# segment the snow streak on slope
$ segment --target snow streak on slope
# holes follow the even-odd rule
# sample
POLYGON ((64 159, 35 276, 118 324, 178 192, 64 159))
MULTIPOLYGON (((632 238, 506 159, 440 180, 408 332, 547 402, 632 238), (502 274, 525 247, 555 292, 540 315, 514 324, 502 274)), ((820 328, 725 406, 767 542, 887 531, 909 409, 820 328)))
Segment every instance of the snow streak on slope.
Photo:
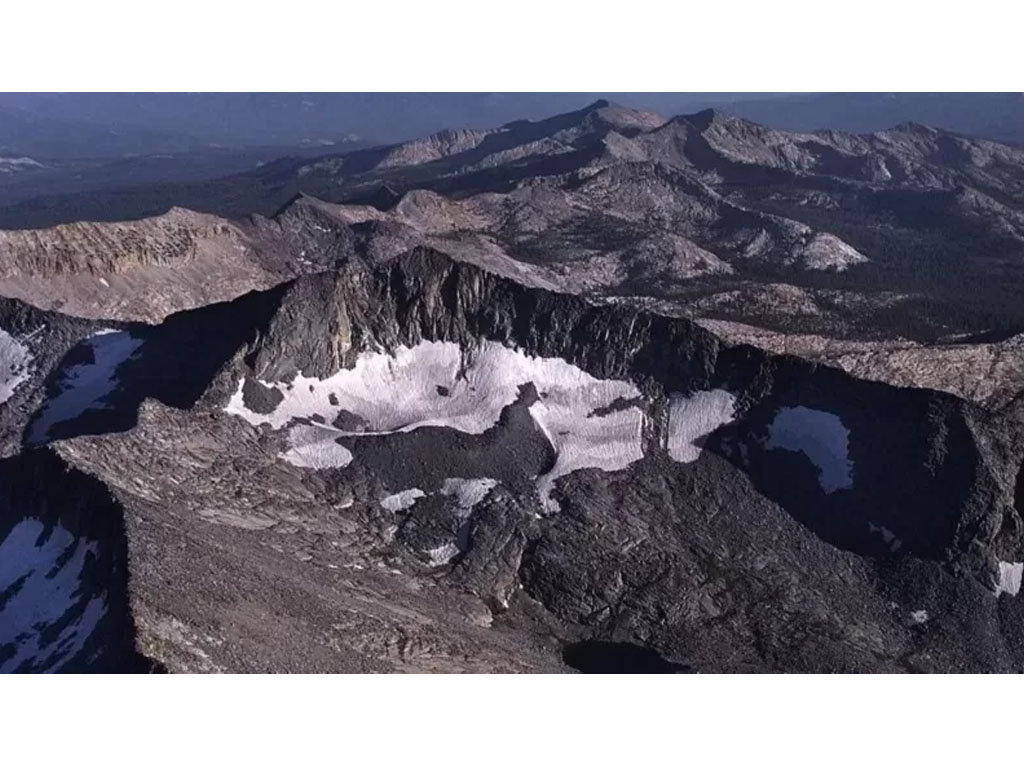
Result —
POLYGON ((26 518, 15 526, 0 545, 0 614, 0 672, 27 671, 54 671, 80 651, 106 612, 105 593, 88 601, 74 620, 64 626, 61 621, 81 602, 80 589, 82 574, 88 555, 96 555, 97 543, 76 538, 60 525, 48 530, 38 519, 26 518))
POLYGON ((418 488, 410 488, 388 496, 380 501, 380 505, 385 509, 392 512, 396 512, 411 508, 415 504, 417 499, 425 497, 426 493, 418 488))
POLYGON ((452 496, 456 498, 456 502, 460 517, 467 517, 471 514, 474 507, 484 499, 497 484, 497 480, 490 478, 446 478, 440 493, 446 496, 452 496))
POLYGON ((455 501, 457 519, 463 524, 453 541, 446 542, 426 552, 429 564, 435 568, 449 563, 467 547, 469 536, 468 524, 475 506, 484 500, 497 484, 497 480, 490 478, 447 478, 441 490, 442 495, 454 497, 455 501))
MULTIPOLYGON (((558 478, 580 469, 591 468, 612 471, 623 469, 630 464, 643 458, 642 441, 643 414, 637 407, 630 407, 598 417, 591 415, 592 410, 587 408, 587 392, 579 389, 551 390, 545 398, 530 406, 530 413, 556 451, 557 458, 551 470, 538 479, 538 489, 542 504, 546 511, 558 511, 559 505, 550 495, 558 478)), ((638 396, 637 391, 625 396, 638 396)))
POLYGON ((298 425, 289 430, 289 442, 292 447, 281 456, 295 466, 317 469, 324 469, 347 466, 352 460, 352 453, 337 442, 337 438, 344 433, 330 426, 313 423, 308 425, 298 425))
POLYGON ((5 331, 0 328, 0 403, 6 402, 20 385, 29 378, 29 367, 32 360, 32 355, 26 345, 5 331))
POLYGON ((337 438, 409 432, 425 426, 444 427, 472 434, 480 434, 497 424, 503 409, 518 400, 521 386, 532 382, 540 397, 528 410, 557 452, 556 466, 538 481, 542 497, 551 509, 554 505, 547 497, 556 478, 580 468, 593 467, 609 471, 621 469, 642 457, 642 411, 633 405, 596 416, 617 401, 639 398, 640 392, 630 381, 600 380, 562 359, 532 357, 492 341, 465 352, 452 342, 423 342, 413 347, 399 347, 393 355, 376 352, 363 352, 352 369, 343 370, 324 380, 299 375, 290 383, 260 381, 261 386, 277 391, 281 399, 270 413, 258 413, 246 404, 244 379, 224 410, 257 425, 265 423, 280 430, 295 419, 306 420, 316 417, 335 427, 293 426, 290 434, 291 448, 282 458, 302 466, 343 466, 352 459, 346 448, 330 445, 337 438))
POLYGON ((848 455, 849 431, 835 414, 802 406, 781 408, 769 428, 770 435, 765 447, 801 452, 820 470, 819 481, 821 487, 827 494, 843 488, 852 487, 852 474, 853 466, 848 455))
POLYGON ((20 157, 0 156, 0 174, 12 174, 23 171, 37 169, 45 167, 41 163, 29 157, 20 157))
POLYGON ((90 409, 103 408, 103 399, 114 391, 118 385, 116 371, 121 364, 134 356, 143 342, 126 332, 109 329, 105 329, 94 334, 85 341, 91 348, 92 361, 72 366, 62 372, 61 391, 46 402, 30 428, 28 441, 34 445, 47 441, 51 429, 54 425, 74 419, 90 409))
POLYGON ((1016 563, 1001 561, 999 563, 999 582, 996 589, 997 596, 1004 593, 1015 597, 1020 591, 1022 584, 1022 577, 1024 577, 1024 563, 1016 563))
POLYGON ((685 463, 696 461, 701 454, 701 440, 720 427, 732 421, 734 417, 736 399, 733 394, 724 390, 701 391, 688 396, 677 393, 671 393, 667 442, 666 448, 673 460, 685 463))

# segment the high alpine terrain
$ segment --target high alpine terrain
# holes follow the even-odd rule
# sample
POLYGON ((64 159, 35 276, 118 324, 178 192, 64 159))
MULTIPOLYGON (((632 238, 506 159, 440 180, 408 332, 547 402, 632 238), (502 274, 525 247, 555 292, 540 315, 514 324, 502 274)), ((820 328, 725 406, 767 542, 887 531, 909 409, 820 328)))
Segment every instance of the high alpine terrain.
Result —
POLYGON ((669 118, 600 102, 578 112, 486 130, 454 130, 393 146, 277 163, 200 185, 152 186, 25 202, 0 210, 0 668, 0 670, 777 672, 1024 671, 1024 472, 1024 379, 1019 292, 1024 272, 1024 151, 911 124, 872 134, 784 133, 715 112, 669 118))

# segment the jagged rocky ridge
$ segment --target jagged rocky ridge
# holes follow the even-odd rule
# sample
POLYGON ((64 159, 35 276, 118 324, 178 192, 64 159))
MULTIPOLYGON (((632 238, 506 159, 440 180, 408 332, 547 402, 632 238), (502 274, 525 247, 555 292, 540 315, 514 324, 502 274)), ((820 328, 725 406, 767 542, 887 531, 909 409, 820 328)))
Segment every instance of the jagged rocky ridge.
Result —
POLYGON ((0 210, 0 225, 17 229, 0 233, 0 293, 49 309, 99 320, 157 322, 174 312, 234 298, 352 258, 383 262, 417 247, 429 247, 530 285, 692 317, 731 337, 775 350, 787 346, 864 376, 892 383, 941 388, 999 409, 1018 395, 1020 378, 1012 350, 1024 327, 1019 298, 1024 237, 1024 158, 1020 149, 909 124, 869 135, 779 132, 714 111, 667 118, 600 102, 582 110, 536 122, 521 121, 488 131, 449 131, 413 142, 308 160, 281 160, 254 171, 193 187, 138 188, 0 210), (27 229, 69 220, 134 218, 151 216, 131 223, 70 223, 45 229, 27 229), (819 355, 815 349, 861 343, 857 355, 819 355), (942 371, 947 352, 965 372, 961 380, 942 371), (971 382, 995 377, 992 388, 971 386, 971 382), (888 354, 924 346, 922 354, 888 354))
POLYGON ((91 319, 156 323, 175 312, 231 299, 251 291, 269 288, 305 271, 315 270, 352 251, 342 230, 333 232, 318 224, 315 217, 283 215, 272 221, 261 218, 245 222, 233 222, 183 209, 174 209, 163 215, 134 222, 74 222, 49 229, 0 232, 0 253, 5 257, 0 268, 0 290, 5 296, 20 299, 43 309, 91 319))
MULTIPOLYGON (((799 320, 830 324, 840 315, 890 327, 893 318, 902 317, 902 298, 890 292, 876 295, 831 291, 823 308, 821 293, 782 283, 743 283, 742 287, 691 300, 689 295, 665 298, 665 287, 689 281, 699 290, 697 273, 706 268, 729 275, 735 267, 674 234, 643 239, 638 246, 570 261, 522 261, 523 253, 471 229, 483 227, 481 214, 452 213, 452 204, 429 192, 410 192, 387 214, 369 206, 334 205, 307 196, 296 200, 274 218, 229 222, 185 211, 133 224, 71 224, 48 231, 0 233, 11 259, 0 290, 42 308, 101 321, 156 323, 176 311, 232 299, 251 289, 261 289, 353 259, 382 263, 421 243, 531 286, 582 294, 595 301, 624 303, 668 314, 694 317, 721 335, 775 351, 785 349, 838 366, 864 377, 898 384, 943 389, 998 409, 1019 396, 1021 376, 1014 352, 1017 342, 998 333, 959 335, 940 344, 906 340, 848 339, 801 333, 799 320), (786 327, 785 332, 715 318, 755 319, 786 327), (178 248, 167 245, 185 231, 191 232, 178 248)), ((594 233, 594 243, 615 243, 603 234, 594 233)), ((560 243, 556 252, 568 255, 573 246, 560 243)), ((557 218, 552 227, 573 227, 557 218)))
POLYGON ((175 314, 157 326, 120 324, 122 359, 96 352, 98 322, 72 321, 63 335, 27 339, 51 402, 79 382, 116 380, 87 408, 31 439, 46 403, 3 411, 6 433, 22 433, 26 458, 52 453, 111 490, 128 535, 131 604, 141 652, 174 670, 561 670, 738 671, 1020 670, 1024 664, 1018 591, 1023 552, 1018 479, 1022 452, 1019 414, 1011 407, 992 413, 948 394, 860 380, 834 369, 725 342, 688 320, 529 287, 426 249, 376 264, 355 259, 230 303, 175 314))

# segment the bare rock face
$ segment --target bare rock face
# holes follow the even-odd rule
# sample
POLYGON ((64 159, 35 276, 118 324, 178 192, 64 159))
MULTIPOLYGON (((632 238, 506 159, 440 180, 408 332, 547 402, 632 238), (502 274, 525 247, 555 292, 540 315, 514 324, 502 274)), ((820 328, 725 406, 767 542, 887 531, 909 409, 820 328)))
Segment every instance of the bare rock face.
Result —
POLYGON ((488 136, 488 132, 467 130, 446 130, 426 138, 399 145, 389 151, 376 167, 382 169, 419 165, 476 148, 488 136))
POLYGON ((951 341, 941 345, 924 345, 908 341, 853 341, 812 335, 786 334, 725 321, 700 320, 702 326, 731 341, 755 346, 773 352, 798 356, 842 369, 859 378, 890 383, 899 386, 937 390, 951 393, 996 412, 1012 405, 1024 390, 1024 360, 1021 335, 996 342, 951 341))
POLYGON ((351 251, 351 232, 313 206, 297 204, 270 220, 260 217, 234 222, 178 208, 163 215, 134 222, 65 224, 46 230, 18 230, 0 233, 0 251, 6 258, 0 272, 0 293, 43 309, 95 320, 156 323, 176 312, 234 299, 248 292, 268 289, 299 274, 319 269, 351 251))
POLYGON ((230 228, 213 217, 182 210, 174 210, 165 215, 135 223, 78 223, 59 226, 47 231, 17 231, 3 233, 2 244, 15 258, 4 266, 6 274, 12 276, 26 274, 42 277, 85 272, 103 274, 121 271, 135 266, 162 265, 196 258, 200 242, 221 237, 230 239, 232 235, 230 228))
POLYGON ((273 285, 273 279, 255 257, 253 246, 238 227, 213 216, 177 209, 161 216, 130 223, 78 223, 62 225, 51 229, 0 232, 0 251, 4 256, 0 280, 0 293, 43 307, 82 317, 157 322, 173 312, 235 297, 248 291, 273 285))

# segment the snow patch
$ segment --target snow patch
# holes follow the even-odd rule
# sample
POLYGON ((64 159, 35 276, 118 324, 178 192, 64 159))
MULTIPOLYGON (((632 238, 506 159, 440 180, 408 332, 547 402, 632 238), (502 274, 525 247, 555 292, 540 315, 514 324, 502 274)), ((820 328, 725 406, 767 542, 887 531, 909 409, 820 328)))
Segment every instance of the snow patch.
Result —
POLYGON ((587 394, 578 389, 550 390, 546 398, 531 405, 528 411, 556 450, 556 461, 551 470, 538 478, 538 490, 543 508, 551 513, 561 507, 551 496, 557 478, 583 468, 594 468, 606 471, 618 471, 643 458, 642 441, 643 414, 638 407, 630 407, 601 416, 591 415, 594 409, 587 406, 587 394))
POLYGON ((819 483, 825 493, 831 493, 839 489, 852 487, 852 474, 853 466, 848 455, 849 433, 838 416, 829 412, 798 406, 780 408, 769 428, 769 438, 765 446, 770 449, 774 448, 803 453, 820 470, 819 483))
MULTIPOLYGON (((325 379, 297 375, 291 383, 260 381, 262 385, 280 392, 282 399, 270 414, 256 413, 245 405, 243 378, 224 410, 256 425, 267 424, 278 430, 295 420, 319 416, 330 425, 342 415, 360 428, 339 429, 334 435, 352 437, 408 432, 425 426, 444 427, 471 434, 481 434, 498 422, 502 410, 518 400, 520 386, 533 382, 541 398, 528 409, 559 455, 552 470, 537 481, 546 508, 558 508, 548 496, 556 478, 587 466, 608 471, 619 470, 642 458, 642 411, 634 405, 599 416, 595 415, 619 400, 638 398, 641 393, 631 381, 600 380, 562 359, 533 357, 495 342, 485 342, 469 351, 452 342, 423 342, 413 347, 398 347, 393 355, 376 352, 361 353, 352 369, 344 369, 325 379)), ((285 454, 286 460, 312 462, 308 451, 296 451, 295 446, 320 445, 310 431, 290 435, 293 448, 285 454)), ((345 456, 330 448, 336 462, 345 456)))
POLYGON ((719 389, 699 392, 687 396, 674 392, 670 396, 668 431, 666 446, 670 457, 677 462, 689 463, 697 460, 702 452, 700 440, 710 434, 720 427, 732 421, 735 415, 735 396, 727 391, 719 389))
POLYGON ((428 564, 432 567, 439 567, 447 564, 455 557, 460 554, 460 550, 456 544, 452 543, 447 543, 437 547, 426 551, 425 553, 428 559, 428 564))
POLYGON ((447 478, 441 489, 441 495, 456 497, 456 503, 459 516, 463 518, 468 517, 476 505, 485 499, 488 494, 497 484, 497 480, 489 478, 476 478, 472 479, 458 478, 447 478))
POLYGON ((889 548, 891 552, 897 552, 902 546, 902 540, 897 537, 891 530, 885 527, 869 522, 868 527, 870 533, 879 535, 883 541, 889 548))
POLYGON ((56 396, 47 400, 34 420, 29 433, 29 443, 38 444, 46 441, 53 426, 76 418, 88 410, 106 408, 102 400, 118 387, 116 372, 121 364, 135 356, 143 341, 124 331, 104 329, 87 338, 86 342, 91 348, 93 361, 79 364, 62 371, 61 390, 56 396))
POLYGON ((88 555, 97 553, 96 542, 76 538, 63 527, 57 526, 49 530, 38 519, 26 518, 14 527, 0 545, 0 596, 13 589, 0 608, 0 648, 13 645, 14 653, 0 660, 0 673, 12 672, 28 662, 35 671, 53 671, 81 650, 106 612, 106 593, 90 599, 78 619, 54 636, 51 628, 79 603, 82 572, 88 555))
POLYGON ((340 434, 339 430, 314 423, 310 425, 301 425, 291 428, 288 435, 290 448, 280 456, 285 460, 295 466, 318 469, 338 468, 346 466, 352 461, 353 455, 348 449, 338 443, 336 439, 340 434))
POLYGON ((412 507, 418 499, 426 496, 425 492, 418 488, 411 488, 388 496, 380 501, 380 505, 385 509, 392 512, 398 512, 412 507))
POLYGON ((30 377, 30 365, 33 358, 27 345, 7 332, 0 329, 0 403, 6 402, 14 393, 17 388, 30 377))
POLYGON ((998 563, 999 571, 999 580, 996 587, 996 595, 1005 594, 1016 596, 1020 591, 1024 574, 1024 563, 1014 563, 1001 561, 998 563))
POLYGON ((266 423, 279 430, 293 419, 321 415, 330 424, 343 410, 365 421, 365 428, 348 434, 383 434, 412 431, 423 426, 447 427, 471 434, 481 434, 497 422, 502 409, 516 401, 520 385, 533 381, 539 391, 581 389, 580 396, 597 408, 608 405, 617 398, 640 395, 630 382, 598 380, 560 358, 536 358, 494 342, 487 342, 466 353, 454 342, 422 342, 414 347, 397 347, 393 356, 379 352, 363 352, 352 369, 344 369, 325 379, 297 375, 291 383, 259 381, 266 387, 278 390, 284 397, 271 414, 255 413, 245 406, 242 390, 243 380, 225 410, 256 425, 266 423))

